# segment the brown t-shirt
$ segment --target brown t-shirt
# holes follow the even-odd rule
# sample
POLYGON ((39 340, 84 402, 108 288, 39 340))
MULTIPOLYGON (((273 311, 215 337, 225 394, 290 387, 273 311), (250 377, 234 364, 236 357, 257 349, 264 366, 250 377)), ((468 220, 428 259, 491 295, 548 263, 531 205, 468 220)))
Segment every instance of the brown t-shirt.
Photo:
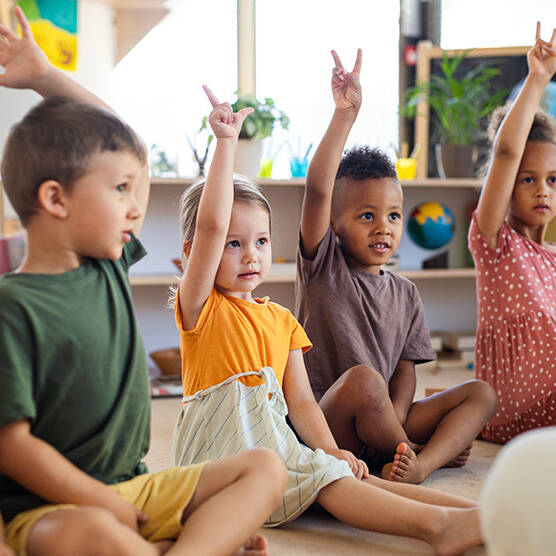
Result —
POLYGON ((425 322, 423 305, 416 287, 411 281, 384 270, 378 275, 350 269, 333 232, 330 227, 318 248, 315 258, 311 260, 303 256, 300 243, 297 251, 296 312, 299 321, 313 343, 313 349, 304 355, 310 381, 315 397, 319 400, 330 386, 348 369, 359 364, 368 365, 380 372, 388 384, 400 360, 412 360, 418 363, 432 360, 436 357, 431 345, 429 332, 425 322))

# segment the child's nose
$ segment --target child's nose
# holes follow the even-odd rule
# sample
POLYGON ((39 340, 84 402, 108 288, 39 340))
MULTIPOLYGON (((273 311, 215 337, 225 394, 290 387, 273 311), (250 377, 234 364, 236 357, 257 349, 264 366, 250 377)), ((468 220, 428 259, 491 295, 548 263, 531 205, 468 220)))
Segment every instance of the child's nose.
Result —
POLYGON ((144 211, 142 207, 138 201, 134 196, 133 199, 129 208, 128 213, 130 218, 133 219, 137 219, 143 216, 144 211))

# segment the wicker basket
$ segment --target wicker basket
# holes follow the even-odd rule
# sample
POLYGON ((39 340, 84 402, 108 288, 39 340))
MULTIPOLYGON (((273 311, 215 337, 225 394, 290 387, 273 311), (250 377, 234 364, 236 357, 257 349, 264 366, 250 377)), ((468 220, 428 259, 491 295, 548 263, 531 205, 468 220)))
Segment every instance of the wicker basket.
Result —
POLYGON ((156 364, 163 375, 181 376, 181 358, 179 348, 168 348, 154 351, 149 354, 152 359, 156 364))

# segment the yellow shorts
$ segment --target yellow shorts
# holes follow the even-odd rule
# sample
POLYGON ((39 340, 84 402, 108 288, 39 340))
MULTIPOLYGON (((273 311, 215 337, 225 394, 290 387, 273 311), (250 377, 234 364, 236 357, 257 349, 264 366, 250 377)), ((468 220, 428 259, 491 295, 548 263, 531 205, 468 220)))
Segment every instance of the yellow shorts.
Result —
MULTIPOLYGON (((196 489, 201 472, 206 462, 198 464, 187 466, 170 468, 159 472, 140 475, 130 480, 110 486, 124 499, 143 511, 148 515, 148 521, 140 526, 139 533, 147 540, 153 542, 164 539, 176 539, 181 529, 181 519, 184 509, 190 501, 196 489)), ((28 535, 37 521, 46 515, 55 511, 75 509, 77 505, 67 504, 45 505, 18 514, 6 526, 6 536, 8 545, 14 550, 18 556, 26 556, 26 548, 28 535)))

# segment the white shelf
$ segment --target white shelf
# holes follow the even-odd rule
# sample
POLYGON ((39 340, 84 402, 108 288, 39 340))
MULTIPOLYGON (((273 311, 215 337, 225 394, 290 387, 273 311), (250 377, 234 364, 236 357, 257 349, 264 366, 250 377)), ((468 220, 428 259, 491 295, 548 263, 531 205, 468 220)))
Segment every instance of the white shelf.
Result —
MULTIPOLYGON (((437 269, 415 270, 402 270, 397 273, 411 280, 436 279, 473 278, 476 271, 472 268, 462 268, 460 269, 437 269)), ((296 275, 295 263, 274 263, 266 280, 265 283, 294 283, 296 275)), ((169 286, 177 283, 178 279, 176 276, 168 275, 130 275, 130 282, 132 286, 155 286, 160 285, 169 286)))

